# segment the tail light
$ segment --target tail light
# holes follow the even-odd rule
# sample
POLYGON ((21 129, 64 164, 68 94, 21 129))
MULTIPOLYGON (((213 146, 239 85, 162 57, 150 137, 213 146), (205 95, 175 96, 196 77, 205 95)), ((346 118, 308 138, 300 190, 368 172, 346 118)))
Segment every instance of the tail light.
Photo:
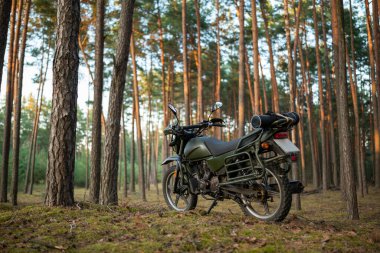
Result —
POLYGON ((274 135, 274 139, 283 139, 288 138, 288 132, 279 132, 275 134, 274 135))
POLYGON ((293 154, 291 155, 291 159, 293 162, 297 161, 298 158, 297 155, 293 154))

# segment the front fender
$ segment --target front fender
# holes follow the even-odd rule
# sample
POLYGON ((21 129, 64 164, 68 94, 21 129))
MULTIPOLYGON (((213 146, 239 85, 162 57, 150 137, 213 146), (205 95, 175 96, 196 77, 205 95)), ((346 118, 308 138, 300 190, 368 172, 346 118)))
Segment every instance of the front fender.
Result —
POLYGON ((177 155, 173 156, 171 156, 166 158, 161 165, 165 165, 168 164, 172 162, 178 162, 176 163, 180 162, 180 157, 177 155))

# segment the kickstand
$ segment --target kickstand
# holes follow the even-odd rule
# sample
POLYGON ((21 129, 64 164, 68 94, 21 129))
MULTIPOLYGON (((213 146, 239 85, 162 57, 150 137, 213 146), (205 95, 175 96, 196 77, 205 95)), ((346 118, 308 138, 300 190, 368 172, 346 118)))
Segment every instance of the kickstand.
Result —
POLYGON ((206 213, 208 215, 211 211, 217 204, 217 199, 214 199, 211 205, 206 213))

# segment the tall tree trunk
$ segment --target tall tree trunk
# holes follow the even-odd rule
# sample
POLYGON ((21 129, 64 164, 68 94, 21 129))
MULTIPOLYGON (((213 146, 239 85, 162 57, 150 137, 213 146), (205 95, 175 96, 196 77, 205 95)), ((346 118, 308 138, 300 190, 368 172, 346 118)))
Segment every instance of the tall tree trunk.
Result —
POLYGON ((38 107, 41 93, 42 89, 43 80, 44 62, 45 53, 44 52, 45 42, 43 38, 42 47, 43 47, 42 51, 41 64, 40 63, 39 84, 38 89, 34 110, 34 119, 33 126, 30 143, 29 154, 29 158, 28 160, 25 178, 25 182, 24 193, 27 193, 30 182, 30 175, 31 165, 33 153, 34 144, 35 134, 37 123, 37 119, 38 107))
POLYGON ((80 0, 58 0, 57 5, 57 38, 53 69, 53 90, 51 122, 50 140, 48 156, 48 166, 46 176, 46 189, 45 204, 49 206, 70 206, 74 204, 74 178, 75 156, 76 127, 77 115, 77 102, 78 72, 79 60, 78 39, 80 20, 80 0))
POLYGON ((321 13, 323 37, 324 54, 325 68, 326 90, 326 99, 328 106, 328 121, 330 148, 331 161, 333 178, 333 182, 334 186, 338 186, 338 175, 336 151, 334 127, 334 114, 332 100, 331 84, 330 63, 328 56, 329 52, 329 49, 327 45, 327 37, 326 26, 324 4, 324 0, 321 0, 321 13))
POLYGON ((133 67, 133 88, 135 111, 136 126, 137 134, 137 148, 139 172, 138 180, 140 191, 141 197, 143 201, 146 201, 145 188, 144 164, 143 157, 143 144, 141 128, 140 110, 139 105, 139 95, 137 75, 137 68, 135 50, 135 48, 134 37, 132 33, 131 42, 131 51, 133 67))
POLYGON ((354 82, 352 70, 349 56, 348 51, 348 46, 347 47, 346 45, 345 53, 346 61, 348 69, 350 85, 353 103, 354 115, 355 120, 354 133, 354 142, 355 158, 357 173, 357 183, 358 189, 360 192, 362 196, 364 196, 364 192, 362 182, 361 168, 360 155, 360 128, 358 102, 357 98, 356 83, 354 82))
POLYGON ((25 11, 25 15, 23 25, 23 31, 22 38, 20 55, 19 60, 19 73, 17 87, 15 96, 15 100, 13 137, 13 162, 12 185, 12 204, 17 205, 18 182, 19 162, 20 138, 20 130, 21 108, 22 92, 23 78, 24 64, 26 44, 27 36, 27 32, 29 21, 29 17, 31 4, 31 0, 27 0, 25 11))
POLYGON ((376 68, 375 70, 376 74, 376 84, 377 92, 373 94, 373 100, 376 100, 377 104, 377 131, 376 129, 377 135, 375 142, 375 157, 376 161, 375 166, 375 187, 380 189, 380 135, 379 131, 380 121, 380 94, 379 96, 380 88, 380 41, 379 20, 379 16, 378 7, 380 8, 378 1, 374 0, 372 2, 373 24, 374 52, 375 57, 374 57, 376 68))
MULTIPOLYGON (((219 26, 220 20, 220 9, 219 0, 216 0, 215 6, 216 8, 217 13, 216 20, 216 68, 216 79, 214 97, 215 101, 220 101, 221 97, 220 95, 221 85, 221 62, 220 41, 220 24, 219 26)), ((222 137, 222 128, 216 128, 214 131, 215 137, 220 140, 222 137)), ((215 112, 216 117, 221 117, 220 109, 215 112)))
POLYGON ((3 145, 2 152, 2 173, 1 177, 0 198, 0 202, 7 202, 8 175, 10 141, 11 121, 12 114, 13 92, 13 70, 15 66, 13 61, 14 41, 15 34, 16 4, 16 0, 12 1, 12 10, 10 19, 10 36, 9 45, 7 77, 6 96, 5 120, 4 131, 3 145))
POLYGON ((131 164, 130 183, 130 188, 131 192, 135 192, 135 120, 136 116, 135 109, 135 101, 134 103, 135 98, 133 96, 132 122, 131 140, 130 159, 131 164))
POLYGON ((197 45, 197 63, 198 61, 197 68, 197 119, 199 122, 203 121, 203 92, 202 71, 202 55, 201 42, 200 15, 200 9, 199 2, 198 0, 194 0, 195 10, 196 10, 197 28, 197 36, 198 40, 197 45))
POLYGON ((244 51, 245 57, 245 73, 247 81, 248 88, 250 100, 252 111, 253 113, 255 110, 255 105, 254 100, 255 102, 253 87, 252 88, 251 76, 249 63, 248 59, 248 55, 246 47, 245 47, 244 51))
POLYGON ((244 64, 244 47, 245 49, 244 40, 244 0, 239 0, 238 19, 239 17, 239 75, 238 98, 238 136, 241 137, 244 135, 244 127, 245 123, 244 116, 245 116, 244 111, 244 100, 245 88, 244 69, 245 65, 244 64))
POLYGON ((12 3, 17 1, 13 0, 15 1, 5 0, 0 0, 0 92, 1 90, 2 75, 3 71, 4 59, 5 51, 7 43, 8 29, 12 4, 12 3))
POLYGON ((159 195, 158 182, 158 163, 157 158, 158 158, 159 140, 159 136, 158 126, 156 126, 155 147, 155 152, 154 150, 155 157, 154 164, 154 182, 156 190, 156 194, 159 195))
POLYGON ((376 166, 378 166, 378 157, 380 157, 380 151, 378 148, 380 145, 380 133, 378 120, 379 118, 379 114, 376 97, 377 89, 375 73, 375 63, 373 45, 373 38, 371 24, 371 19, 368 0, 365 0, 366 20, 366 24, 368 40, 368 45, 369 53, 371 82, 372 100, 371 98, 372 103, 373 121, 372 141, 373 145, 373 150, 374 150, 373 154, 374 160, 373 162, 374 174, 376 174, 376 166))
POLYGON ((100 184, 101 166, 101 146, 102 130, 101 123, 102 105, 103 79, 104 65, 103 61, 104 49, 104 24, 105 2, 104 0, 96 0, 96 13, 95 48, 95 68, 94 91, 94 97, 92 117, 92 140, 91 157, 90 188, 89 197, 91 202, 95 203, 99 203, 100 184))
MULTIPOLYGON (((168 93, 168 89, 166 85, 165 72, 165 55, 164 46, 163 31, 161 17, 159 0, 157 0, 157 10, 158 12, 157 17, 157 21, 159 33, 159 45, 160 49, 161 71, 161 82, 162 92, 163 104, 162 102, 163 110, 163 129, 167 126, 169 122, 169 118, 167 106, 169 99, 168 93)), ((166 138, 163 138, 162 149, 162 161, 167 158, 168 154, 168 143, 166 138)), ((166 169, 167 166, 163 166, 163 169, 166 169)))
POLYGON ((261 79, 263 91, 264 101, 264 111, 267 112, 269 111, 269 106, 267 96, 267 92, 266 87, 265 78, 262 65, 261 61, 261 57, 259 55, 259 62, 261 74, 261 79))
POLYGON ((86 123, 85 136, 86 134, 85 140, 86 150, 85 154, 86 158, 85 177, 85 189, 88 190, 89 186, 89 138, 88 134, 89 130, 89 124, 90 116, 89 118, 90 112, 90 107, 89 109, 90 101, 90 82, 88 85, 88 93, 87 108, 86 119, 86 123))
POLYGON ((254 113, 257 114, 261 114, 260 105, 260 90, 259 69, 259 57, 258 36, 258 28, 257 24, 256 7, 256 0, 251 0, 251 5, 252 27, 252 33, 253 53, 254 75, 254 105, 255 103, 254 109, 254 113))
POLYGON ((109 108, 108 119, 107 119, 105 136, 103 169, 101 172, 101 190, 100 203, 104 205, 117 204, 117 183, 118 157, 119 159, 118 149, 121 113, 123 101, 123 97, 126 77, 126 73, 129 55, 129 49, 131 41, 134 4, 135 0, 123 0, 121 5, 120 24, 120 28, 118 36, 118 43, 115 58, 116 56, 110 89, 109 108))
MULTIPOLYGON (((312 95, 312 88, 310 84, 311 81, 310 78, 309 63, 307 51, 308 50, 307 46, 305 52, 306 64, 302 63, 303 59, 303 52, 301 42, 300 40, 299 52, 300 52, 301 65, 303 65, 306 70, 308 76, 307 80, 308 81, 304 83, 304 88, 306 99, 307 111, 308 123, 309 143, 310 145, 312 165, 313 183, 314 189, 318 189, 319 184, 318 175, 319 168, 318 170, 317 158, 315 149, 316 145, 313 143, 317 140, 314 137, 313 131, 315 125, 313 120, 314 108, 311 93, 312 95)), ((305 30, 305 42, 306 40, 306 32, 305 30)), ((305 79, 306 81, 306 76, 305 79)))
MULTIPOLYGON (((291 41, 290 32, 289 21, 288 4, 288 0, 284 0, 284 15, 285 23, 286 39, 286 43, 288 59, 288 79, 290 90, 290 110, 291 112, 295 111, 294 98, 294 93, 295 85, 294 80, 295 80, 293 75, 294 75, 293 67, 294 67, 292 55, 291 41)), ((292 173, 293 179, 297 180, 298 178, 298 166, 296 162, 292 162, 292 173)), ((297 194, 295 196, 295 207, 298 211, 299 210, 301 209, 301 205, 300 196, 301 195, 297 194)), ((293 143, 294 142, 296 142, 296 131, 294 129, 291 131, 293 143)))
POLYGON ((355 59, 354 36, 353 29, 353 22, 352 5, 350 0, 350 36, 351 38, 350 42, 351 48, 352 62, 353 70, 351 67, 350 60, 348 52, 348 45, 346 48, 346 60, 348 68, 349 74, 350 85, 353 104, 355 123, 354 131, 355 155, 356 166, 357 176, 357 184, 362 197, 364 196, 364 190, 362 180, 363 174, 362 176, 361 161, 362 159, 360 149, 361 151, 361 141, 360 143, 361 135, 360 125, 359 110, 358 98, 357 91, 356 66, 355 59))
POLYGON ((126 138, 125 124, 124 113, 124 107, 122 107, 122 125, 123 133, 122 137, 123 139, 123 152, 124 170, 124 183, 123 194, 124 198, 126 198, 128 194, 128 186, 127 169, 127 157, 126 153, 127 149, 126 138))
POLYGON ((185 117, 185 123, 186 125, 190 125, 190 87, 188 81, 188 72, 187 51, 187 39, 186 18, 186 0, 182 0, 182 36, 183 56, 183 73, 184 93, 184 97, 185 117))
POLYGON ((41 82, 42 82, 40 94, 40 100, 36 102, 38 103, 35 119, 35 127, 33 131, 33 137, 31 153, 30 162, 30 178, 28 186, 27 193, 31 195, 33 192, 34 180, 35 160, 36 154, 37 144, 39 125, 39 121, 42 107, 44 87, 46 82, 46 77, 49 65, 50 57, 50 40, 48 40, 48 44, 47 59, 45 70, 43 75, 41 78, 41 82))
POLYGON ((322 187, 323 191, 327 191, 329 183, 327 163, 326 160, 326 145, 325 122, 325 118, 324 99, 323 94, 322 73, 322 69, 320 57, 319 46, 319 42, 318 21, 315 0, 313 0, 313 17, 314 23, 315 45, 315 49, 317 65, 318 80, 319 98, 319 105, 320 119, 319 123, 321 139, 322 153, 322 159, 321 163, 322 171, 322 187))
POLYGON ((352 148, 350 141, 350 135, 348 117, 347 91, 346 87, 345 50, 345 46, 343 26, 343 4, 342 0, 332 0, 331 6, 332 18, 333 44, 334 60, 337 88, 337 106, 338 122, 340 130, 339 132, 339 145, 343 147, 340 150, 340 155, 342 163, 340 165, 344 180, 344 188, 346 200, 348 216, 351 219, 359 219, 359 215, 355 185, 354 176, 354 172, 352 164, 352 159, 353 155, 352 148))
POLYGON ((272 87, 273 105, 272 110, 274 110, 274 112, 280 112, 279 104, 279 100, 278 87, 276 77, 275 67, 273 54, 271 37, 269 33, 268 22, 267 14, 266 13, 265 8, 266 4, 266 0, 259 0, 262 17, 264 21, 265 34, 267 43, 268 45, 269 57, 270 67, 271 79, 272 87))

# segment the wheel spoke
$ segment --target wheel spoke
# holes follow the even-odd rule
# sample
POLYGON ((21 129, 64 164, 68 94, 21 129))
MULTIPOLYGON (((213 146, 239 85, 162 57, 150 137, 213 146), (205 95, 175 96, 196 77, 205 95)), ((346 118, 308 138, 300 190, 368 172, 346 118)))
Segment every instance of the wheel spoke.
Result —
POLYGON ((264 204, 263 205, 265 210, 265 214, 268 215, 270 214, 269 207, 267 201, 266 201, 262 203, 264 204))
POLYGON ((280 196, 280 193, 276 191, 268 190, 267 191, 268 195, 271 196, 280 196))

